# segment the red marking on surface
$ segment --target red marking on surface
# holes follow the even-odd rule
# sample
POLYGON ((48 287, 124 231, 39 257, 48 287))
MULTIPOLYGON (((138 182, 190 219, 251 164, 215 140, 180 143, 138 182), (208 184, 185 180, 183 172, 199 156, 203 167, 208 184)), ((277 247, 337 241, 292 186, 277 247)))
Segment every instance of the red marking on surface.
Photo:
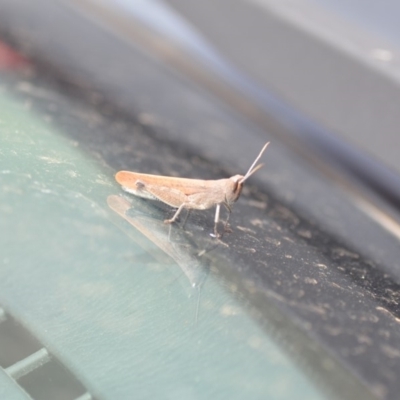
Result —
POLYGON ((2 41, 0 41, 0 70, 16 69, 28 65, 29 63, 27 59, 2 41))

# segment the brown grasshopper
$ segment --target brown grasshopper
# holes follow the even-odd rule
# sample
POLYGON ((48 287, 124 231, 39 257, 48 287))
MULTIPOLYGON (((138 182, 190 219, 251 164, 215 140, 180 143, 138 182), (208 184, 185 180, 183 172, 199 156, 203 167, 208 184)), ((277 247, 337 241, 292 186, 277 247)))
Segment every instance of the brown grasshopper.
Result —
POLYGON ((177 209, 173 217, 164 221, 166 223, 173 223, 184 208, 190 210, 194 209, 203 210, 216 206, 216 210, 214 222, 214 234, 218 238, 217 225, 219 221, 221 204, 225 206, 229 212, 225 227, 227 224, 231 211, 232 204, 237 201, 241 193, 245 181, 254 173, 264 165, 262 164, 256 165, 269 144, 268 141, 264 146, 255 160, 245 175, 236 175, 229 178, 216 180, 208 180, 192 179, 145 174, 141 173, 126 171, 119 171, 115 177, 117 182, 122 185, 123 190, 134 195, 144 198, 154 200, 158 200, 172 207, 177 209))

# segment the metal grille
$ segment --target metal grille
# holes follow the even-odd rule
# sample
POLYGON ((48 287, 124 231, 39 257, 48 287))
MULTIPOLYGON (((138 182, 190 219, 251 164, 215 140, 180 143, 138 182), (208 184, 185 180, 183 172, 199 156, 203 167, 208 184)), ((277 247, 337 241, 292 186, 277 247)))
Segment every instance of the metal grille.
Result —
POLYGON ((19 323, 10 315, 0 308, 0 366, 15 383, 34 400, 95 400, 80 381, 23 326, 19 323))

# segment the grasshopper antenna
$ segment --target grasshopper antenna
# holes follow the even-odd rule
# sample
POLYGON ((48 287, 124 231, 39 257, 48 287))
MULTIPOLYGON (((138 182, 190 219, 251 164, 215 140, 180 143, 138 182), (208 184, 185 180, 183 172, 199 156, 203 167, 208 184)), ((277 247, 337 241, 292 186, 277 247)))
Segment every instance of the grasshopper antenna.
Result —
POLYGON ((262 164, 261 164, 257 166, 256 165, 259 160, 270 143, 271 142, 267 142, 263 147, 259 154, 249 169, 245 175, 240 181, 242 183, 247 179, 254 173, 264 165, 262 164))

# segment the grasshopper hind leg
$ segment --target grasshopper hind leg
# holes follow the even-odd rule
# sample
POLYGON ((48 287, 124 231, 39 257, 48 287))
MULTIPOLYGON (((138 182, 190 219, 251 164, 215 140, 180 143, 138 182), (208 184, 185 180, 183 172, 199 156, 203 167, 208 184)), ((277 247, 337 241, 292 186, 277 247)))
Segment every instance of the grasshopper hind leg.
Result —
POLYGON ((185 205, 185 203, 182 203, 177 210, 174 215, 171 219, 164 220, 164 223, 170 224, 174 222, 176 222, 175 221, 183 209, 185 205))

